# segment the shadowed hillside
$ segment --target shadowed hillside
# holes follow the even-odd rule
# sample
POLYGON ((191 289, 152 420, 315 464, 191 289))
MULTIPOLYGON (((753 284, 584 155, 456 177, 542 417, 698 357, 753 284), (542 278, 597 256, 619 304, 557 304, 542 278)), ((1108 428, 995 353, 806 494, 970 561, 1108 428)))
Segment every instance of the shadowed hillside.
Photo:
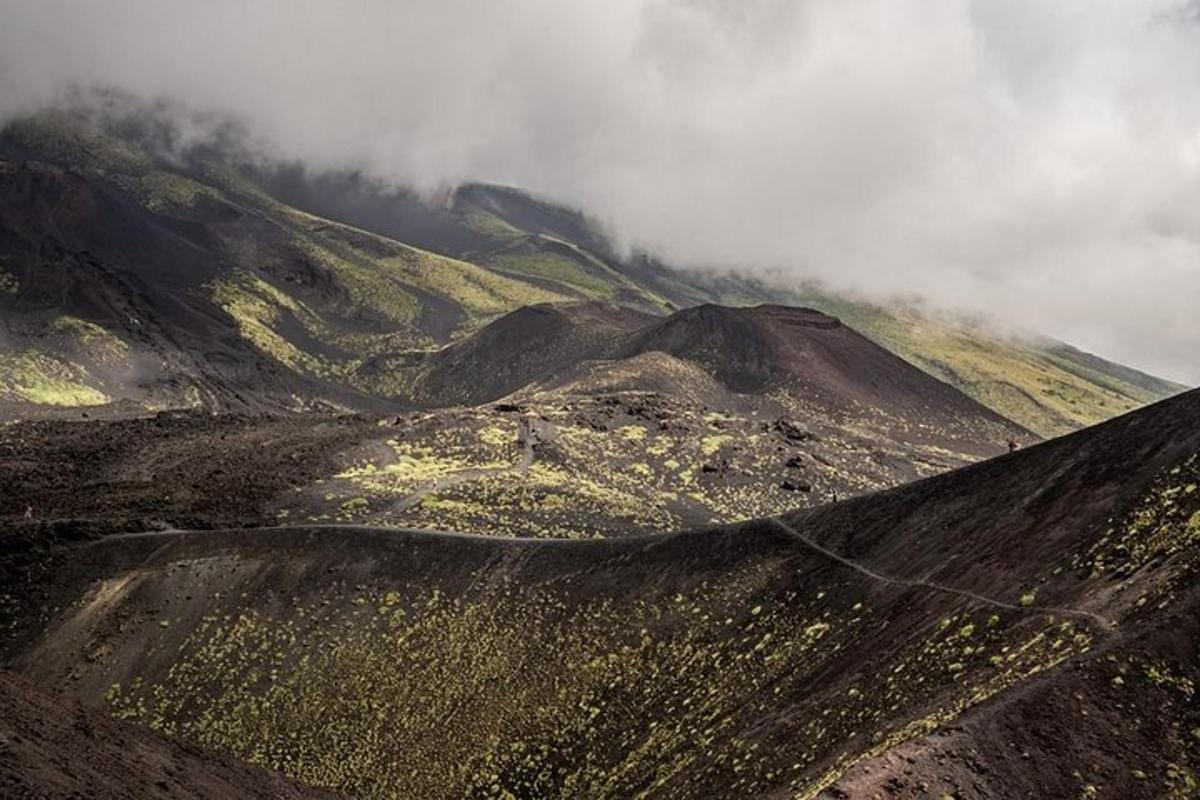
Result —
POLYGON ((951 316, 907 302, 881 304, 834 294, 816 287, 779 285, 737 274, 684 271, 641 253, 626 257, 616 252, 601 229, 581 213, 513 188, 482 185, 462 186, 444 206, 431 207, 410 195, 385 192, 356 176, 307 176, 297 169, 255 172, 256 180, 286 201, 306 209, 382 232, 436 251, 488 263, 489 254, 530 253, 530 269, 594 298, 617 298, 626 279, 679 308, 707 304, 732 305, 781 304, 816 308, 835 316, 906 360, 1043 436, 1058 435, 1120 414, 1183 390, 1183 386, 1148 375, 1045 338, 998 333, 987 323, 951 316), (623 280, 608 276, 599 282, 583 281, 570 264, 532 257, 541 243, 567 245, 622 274, 623 280), (317 200, 311 186, 328 190, 317 200))
POLYGON ((628 309, 591 302, 568 304, 538 304, 517 309, 459 341, 438 350, 380 356, 365 363, 358 372, 363 385, 378 383, 380 392, 394 394, 423 407, 470 405, 493 401, 583 361, 614 353, 627 333, 639 329, 655 317, 628 309))
POLYGON ((779 518, 673 535, 592 542, 545 542, 325 527, 115 537, 69 549, 34 603, 15 595, 9 662, 43 683, 168 733, 361 796, 811 797, 935 791, 957 797, 1184 797, 1195 785, 1200 723, 1195 700, 1200 525, 1200 393, 1192 393, 1086 431, 905 487, 779 518))
POLYGON ((285 800, 307 798, 333 800, 335 793, 294 783, 280 776, 156 734, 140 726, 114 720, 109 715, 51 695, 23 677, 0 671, 0 795, 27 800, 85 797, 106 800, 131 797, 230 800, 234 798, 285 800))
POLYGON ((838 319, 812 310, 772 306, 739 309, 708 305, 682 311, 641 331, 630 347, 635 352, 659 350, 702 365, 732 391, 762 392, 789 384, 805 395, 832 408, 879 407, 901 413, 918 411, 924 413, 986 413, 978 404, 946 384, 929 380, 928 376, 842 324, 838 319))
POLYGON ((556 292, 280 205, 219 163, 205 162, 189 173, 155 159, 148 152, 72 118, 52 116, 13 125, 0 136, 0 243, 4 248, 0 302, 6 321, 0 377, 0 401, 25 414, 39 406, 78 406, 125 400, 151 407, 201 407, 217 409, 389 408, 372 385, 357 385, 355 370, 377 354, 434 348, 524 304, 567 299, 556 292))
POLYGON ((665 320, 597 303, 529 305, 444 348, 396 359, 378 358, 364 367, 408 400, 434 409, 381 418, 264 418, 176 414, 90 425, 73 422, 19 423, 0 428, 0 515, 35 536, 42 527, 81 517, 100 527, 203 527, 277 522, 330 522, 461 530, 501 535, 576 538, 673 531, 684 527, 743 520, 886 488, 1004 452, 1010 438, 1029 443, 1030 434, 820 313, 780 307, 688 309, 665 320), (521 440, 530 425, 540 432, 536 443, 521 440))
MULTIPOLYGON (((538 303, 598 302, 657 315, 694 305, 808 304, 837 317, 910 362, 1041 436, 1062 433, 1136 407, 1182 388, 1052 342, 1016 341, 902 305, 879 307, 794 286, 776 286, 739 275, 683 272, 643 254, 621 255, 597 226, 581 213, 511 188, 470 184, 436 200, 381 187, 355 175, 309 175, 294 167, 246 164, 246 158, 206 145, 186 149, 152 119, 96 119, 60 113, 14 122, 0 134, 0 313, 0 415, 49 416, 86 405, 101 415, 184 407, 226 410, 398 409, 473 401, 536 371, 531 363, 488 363, 506 379, 493 383, 457 369, 454 354, 431 356, 512 310, 538 303)), ((576 347, 567 341, 555 366, 576 347)))

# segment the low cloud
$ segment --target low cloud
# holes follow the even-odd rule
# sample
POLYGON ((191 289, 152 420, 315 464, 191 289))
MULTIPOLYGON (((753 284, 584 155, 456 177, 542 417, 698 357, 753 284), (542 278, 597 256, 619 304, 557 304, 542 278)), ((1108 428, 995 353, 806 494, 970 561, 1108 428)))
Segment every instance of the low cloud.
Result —
POLYGON ((266 152, 320 169, 354 168, 395 184, 430 189, 469 179, 514 184, 567 201, 598 216, 626 242, 693 266, 775 271, 877 295, 916 294, 1051 335, 1178 380, 1200 382, 1200 31, 1193 6, 1174 2, 1114 0, 979 0, 763 0, 754 4, 711 0, 543 0, 362 2, 117 0, 109 3, 0 0, 0 120, 68 101, 73 91, 110 86, 137 98, 238 119, 266 152))

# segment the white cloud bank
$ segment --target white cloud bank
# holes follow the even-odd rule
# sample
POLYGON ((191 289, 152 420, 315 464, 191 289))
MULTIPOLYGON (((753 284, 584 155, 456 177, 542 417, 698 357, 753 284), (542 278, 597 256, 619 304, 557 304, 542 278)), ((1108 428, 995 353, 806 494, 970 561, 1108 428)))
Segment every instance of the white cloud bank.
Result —
POLYGON ((112 1, 0 0, 0 120, 59 102, 72 87, 108 87, 239 118, 277 155, 324 167, 356 167, 395 183, 430 187, 468 179, 514 184, 569 201, 605 220, 622 238, 687 264, 778 270, 868 292, 921 294, 946 305, 977 310, 1179 380, 1200 382, 1200 28, 1194 8, 1179 2, 1096 0, 728 0, 431 0, 332 2, 301 0, 112 1))

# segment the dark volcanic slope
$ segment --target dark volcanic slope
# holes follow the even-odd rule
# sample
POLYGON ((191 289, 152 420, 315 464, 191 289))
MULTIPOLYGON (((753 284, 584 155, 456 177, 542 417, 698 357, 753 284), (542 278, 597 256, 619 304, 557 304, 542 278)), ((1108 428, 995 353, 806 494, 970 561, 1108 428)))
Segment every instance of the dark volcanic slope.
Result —
POLYGON ((1008 438, 1028 439, 1029 433, 950 386, 933 378, 828 315, 809 309, 769 305, 741 308, 706 305, 684 310, 643 327, 623 345, 622 355, 663 352, 701 367, 732 391, 771 397, 802 419, 827 420, 872 431, 872 436, 906 442, 935 440, 947 450, 991 455, 1008 438))
MULTIPOLYGON (((312 176, 295 167, 249 166, 210 146, 192 146, 150 111, 124 120, 104 115, 48 113, 0 127, 0 417, 60 416, 79 406, 106 406, 99 413, 125 415, 140 408, 193 408, 279 411, 322 407, 390 411, 491 394, 540 369, 529 354, 473 370, 461 350, 430 360, 429 353, 518 308, 543 303, 595 301, 657 314, 707 301, 738 307, 762 302, 811 305, 827 310, 907 360, 1038 433, 1068 431, 1182 388, 1058 345, 1010 343, 966 323, 938 321, 925 312, 892 304, 885 308, 756 281, 741 275, 714 276, 677 270, 644 256, 624 257, 585 215, 514 189, 468 184, 436 202, 377 186, 357 174, 312 176)), ((775 377, 757 349, 736 350, 743 342, 703 334, 704 342, 735 346, 736 357, 725 361, 730 379, 751 388, 775 377)), ((706 311, 658 331, 672 351, 696 348, 682 339, 713 314, 706 311)), ((539 371, 562 367, 579 348, 568 338, 539 371)), ((760 338, 781 326, 760 320, 745 332, 760 338)), ((719 324, 728 332, 746 322, 728 318, 719 324)), ((534 340, 553 337, 553 327, 534 333, 534 340)))
POLYGON ((889 487, 1000 453, 1011 436, 1026 440, 1029 434, 821 314, 777 307, 684 311, 667 320, 598 303, 532 305, 507 314, 447 348, 373 359, 364 369, 415 404, 437 409, 381 419, 325 416, 281 417, 165 413, 153 419, 21 422, 0 426, 0 519, 23 531, 25 542, 95 531, 261 525, 276 522, 346 522, 538 536, 620 536, 747 519, 889 487), (716 336, 738 361, 759 360, 767 377, 748 394, 731 390, 727 364, 685 344, 706 342, 716 336), (531 463, 522 468, 517 416, 535 416, 547 433, 531 463), (444 408, 505 399, 494 408, 444 408))
POLYGON ((274 520, 265 514, 263 504, 285 489, 324 476, 335 467, 335 453, 376 434, 378 427, 372 420, 346 416, 261 416, 167 412, 154 417, 100 422, 34 421, 0 426, 0 525, 6 533, 20 526, 51 531, 93 526, 97 532, 145 529, 168 523, 177 527, 258 526, 274 520))
POLYGON ((368 364, 364 369, 404 375, 392 378, 412 387, 406 390, 433 405, 494 400, 534 382, 545 381, 588 360, 630 358, 644 353, 663 352, 701 367, 731 391, 759 395, 777 390, 793 392, 828 411, 853 413, 857 410, 876 409, 899 416, 974 417, 996 422, 1008 422, 949 385, 931 377, 826 314, 809 309, 769 305, 738 308, 708 305, 683 310, 663 318, 597 303, 528 306, 506 315, 457 343, 427 354, 409 354, 368 364))
POLYGON ((477 404, 497 400, 529 384, 584 361, 613 353, 626 335, 655 318, 643 313, 593 302, 580 303, 531 305, 512 311, 457 342, 437 350, 381 356, 364 364, 359 371, 367 383, 391 384, 395 391, 416 404, 428 407, 477 404))
MULTIPOLYGON (((669 304, 682 308, 707 303, 736 306, 772 303, 812 306, 837 316, 881 345, 1042 436, 1068 432, 1182 391, 1182 387, 1050 341, 1016 341, 965 320, 949 320, 904 302, 879 306, 806 288, 770 285, 739 274, 718 275, 677 269, 646 255, 620 256, 596 224, 578 212, 511 188, 475 185, 462 186, 445 205, 430 206, 409 195, 383 192, 355 174, 328 178, 306 176, 295 170, 282 170, 276 175, 261 175, 260 183, 293 205, 445 253, 501 269, 556 278, 551 285, 644 307, 669 304), (549 268, 555 259, 540 259, 533 253, 565 244, 592 264, 604 266, 603 288, 549 268), (528 263, 514 263, 514 253, 521 253, 528 263), (630 286, 638 288, 635 297, 626 294, 630 286)), ((559 267, 571 273, 570 267, 559 260, 559 267)))
POLYGON ((947 384, 937 381, 826 314, 810 309, 768 305, 745 308, 704 305, 682 311, 641 331, 628 348, 633 352, 662 351, 703 365, 732 390, 743 392, 763 392, 776 387, 793 385, 832 408, 875 406, 900 412, 987 413, 981 406, 947 384))
POLYGON ((221 162, 198 161, 185 170, 122 138, 68 115, 50 115, 0 128, 0 308, 6 323, 0 335, 0 402, 28 413, 30 407, 92 405, 121 399, 158 407, 294 409, 326 404, 361 409, 392 408, 377 385, 357 385, 352 378, 364 360, 379 353, 429 349, 521 305, 568 298, 536 285, 301 212, 273 200, 221 162))
POLYGON ((789 797, 947 794, 958 798, 1188 796, 1200 759, 1200 711, 1194 701, 1200 592, 1200 393, 1191 393, 1099 427, 914 485, 786 517, 669 536, 586 542, 536 542, 333 527, 119 537, 75 549, 47 585, 49 599, 23 608, 7 650, 11 664, 42 682, 175 735, 365 797, 789 797))
MULTIPOLYGON (((93 404, 76 389, 89 374, 106 398, 134 397, 152 404, 226 407, 297 406, 296 398, 321 398, 366 408, 374 401, 359 392, 328 384, 266 358, 238 333, 238 321, 213 296, 239 269, 235 252, 253 237, 264 250, 273 239, 280 250, 288 251, 287 232, 233 204, 201 195, 186 215, 152 211, 122 190, 100 180, 40 162, 0 162, 0 245, 4 250, 4 270, 18 288, 0 295, 8 335, 16 342, 38 342, 46 352, 66 356, 72 366, 53 369, 38 349, 13 356, 27 362, 7 365, 14 383, 34 386, 24 394, 52 403, 93 404)), ((269 268, 269 260, 262 257, 257 266, 269 268)))
POLYGON ((270 772, 168 738, 69 701, 63 701, 24 678, 5 671, 0 673, 0 797, 27 800, 56 800, 60 798, 93 798, 100 800, 135 798, 233 800, 279 800, 336 797, 331 792, 298 784, 270 772))

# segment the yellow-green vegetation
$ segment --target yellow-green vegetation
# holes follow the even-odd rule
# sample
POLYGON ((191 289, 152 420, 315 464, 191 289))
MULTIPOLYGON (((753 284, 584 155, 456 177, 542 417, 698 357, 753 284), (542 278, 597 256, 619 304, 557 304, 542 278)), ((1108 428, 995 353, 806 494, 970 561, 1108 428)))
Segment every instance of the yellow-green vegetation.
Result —
POLYGON ((1200 455, 1193 455, 1162 472, 1151 487, 1122 518, 1111 520, 1096 543, 1085 553, 1072 559, 1071 568, 1086 569, 1093 578, 1112 573, 1127 575, 1156 559, 1168 557, 1200 543, 1200 455))
POLYGON ((120 138, 103 133, 100 128, 78 115, 65 112, 45 112, 36 116, 11 122, 7 132, 21 141, 32 142, 53 161, 68 164, 82 171, 123 179, 144 174, 153 167, 152 160, 140 149, 120 138))
POLYGON ((390 372, 383 376, 363 376, 354 369, 368 358, 377 354, 431 348, 437 343, 422 327, 427 295, 440 299, 463 315, 456 331, 464 333, 519 306, 565 299, 561 295, 490 272, 472 264, 422 251, 378 236, 305 215, 285 207, 277 210, 274 219, 288 227, 289 250, 302 260, 316 264, 334 278, 344 291, 336 299, 321 298, 321 306, 301 301, 299 292, 285 293, 260 278, 244 273, 214 283, 215 300, 235 318, 242 334, 261 351, 292 368, 345 382, 365 390, 395 393, 411 388, 400 373, 390 372), (311 347, 300 346, 280 332, 280 314, 287 310, 322 349, 346 354, 340 358, 315 353, 311 347), (369 326, 336 324, 338 319, 383 321, 387 324, 369 326))
POLYGON ((583 269, 577 261, 556 253, 542 252, 524 253, 502 253, 488 258, 488 265, 503 273, 544 279, 560 285, 591 299, 610 300, 614 297, 616 280, 606 278, 583 269))
MULTIPOLYGON (((310 215, 275 201, 230 168, 218 163, 193 164, 191 175, 182 174, 130 142, 113 135, 78 114, 45 114, 16 124, 10 134, 34 147, 47 161, 66 166, 121 189, 147 209, 158 214, 188 216, 203 197, 222 203, 241 214, 241 222, 224 230, 219 259, 233 264, 232 271, 208 280, 207 291, 233 318, 241 334, 265 355, 293 369, 369 390, 378 389, 354 369, 373 355, 434 347, 448 336, 458 337, 505 313, 525 305, 566 300, 567 295, 460 260, 430 253, 372 233, 310 215), (271 276, 283 274, 290 280, 298 265, 303 279, 285 284, 271 276), (283 315, 292 315, 303 331, 290 329, 283 315)), ((0 293, 16 291, 15 279, 1 272, 0 293)))
POLYGON ((484 463, 477 462, 468 457, 447 456, 435 453, 433 448, 404 442, 388 441, 393 450, 392 460, 380 467, 371 462, 342 471, 334 478, 349 480, 374 494, 404 494, 425 482, 450 475, 471 467, 497 466, 498 462, 484 463))
POLYGON ((222 199, 222 194, 214 188, 187 177, 163 171, 155 170, 140 177, 133 187, 133 191, 146 205, 150 210, 158 212, 167 212, 190 209, 202 198, 217 200, 222 199))
POLYGON ((645 440, 647 436, 647 429, 642 425, 631 424, 618 428, 616 432, 621 438, 631 441, 641 441, 645 440))
POLYGON ((990 408, 1042 436, 1056 436, 1124 413, 1156 400, 1161 396, 1114 376, 1104 375, 1058 356, 1048 346, 992 332, 968 321, 943 318, 905 306, 887 309, 820 296, 813 302, 920 368, 962 390, 990 408))
POLYGON ((464 223, 470 228, 480 233, 498 240, 510 240, 523 237, 526 233, 516 228, 497 215, 473 205, 471 205, 464 214, 464 223))
POLYGON ((402 441, 390 438, 333 476, 301 489, 278 510, 280 519, 290 518, 299 510, 310 521, 393 523, 411 525, 416 518, 433 520, 427 527, 443 527, 451 520, 460 520, 471 511, 471 506, 439 496, 435 482, 472 470, 482 476, 490 472, 504 472, 515 467, 519 454, 516 444, 516 425, 501 419, 478 431, 459 428, 435 433, 420 441, 402 441), (411 497, 420 489, 429 493, 418 503, 411 497))
POLYGON ((504 276, 489 272, 473 264, 405 246, 400 248, 397 255, 381 262, 386 269, 395 270, 420 288, 458 304, 473 318, 491 318, 525 305, 565 300, 564 295, 504 276))
POLYGON ((347 289, 351 304, 346 311, 359 314, 368 309, 395 323, 411 325, 421 312, 421 302, 404 285, 372 261, 358 258, 351 253, 342 254, 306 238, 297 238, 294 244, 304 256, 318 263, 335 274, 347 289))
POLYGON ((315 314, 301 304, 256 276, 243 273, 228 279, 215 280, 209 287, 213 301, 232 318, 242 336, 264 354, 297 371, 320 375, 330 374, 336 370, 335 365, 298 348, 274 329, 284 313, 291 313, 298 321, 316 325, 320 324, 315 314))
POLYGON ((90 357, 101 363, 109 364, 118 362, 128 354, 130 345, 100 325, 68 315, 59 315, 51 322, 52 330, 66 334, 77 341, 90 357))
MULTIPOLYGON (((289 229, 293 246, 307 258, 329 270, 344 286, 352 304, 344 311, 373 314, 410 328, 426 310, 421 294, 429 294, 461 310, 464 320, 461 330, 465 332, 497 316, 525 305, 565 300, 565 296, 522 281, 488 271, 475 264, 426 251, 359 229, 313 216, 251 194, 270 209, 274 221, 289 229)), ((410 335, 413 345, 433 343, 423 335, 414 330, 410 335)))
POLYGON ((1165 770, 1163 784, 1162 800, 1190 800, 1200 794, 1200 781, 1194 771, 1185 766, 1177 764, 1168 764, 1165 770))
POLYGON ((664 309, 669 306, 661 296, 622 273, 588 251, 569 242, 542 236, 524 238, 488 255, 481 261, 488 267, 502 273, 556 285, 561 293, 603 301, 628 303, 639 297, 641 305, 664 309))
POLYGON ((724 446, 733 441, 733 436, 728 434, 720 433, 722 434, 706 434, 702 439, 700 445, 701 454, 707 457, 714 455, 724 446))
POLYGON ((87 376, 82 369, 36 350, 29 349, 15 352, 0 352, 0 398, 54 406, 87 406, 108 403, 108 397, 102 392, 87 383, 87 376))
POLYGON ((634 530, 665 530, 671 528, 673 517, 660 506, 646 502, 637 485, 645 475, 630 469, 627 474, 607 480, 595 474, 600 471, 578 472, 554 464, 534 463, 527 473, 492 475, 458 486, 442 494, 454 504, 424 502, 404 515, 412 526, 424 528, 449 528, 501 535, 529 535, 550 538, 581 538, 601 536, 624 527, 634 530))
POLYGON ((403 585, 333 583, 289 597, 244 596, 234 604, 215 601, 209 614, 185 634, 175 626, 149 626, 147 649, 169 660, 159 680, 137 675, 105 692, 116 715, 358 797, 566 797, 699 796, 711 785, 748 797, 779 793, 811 798, 851 764, 914 736, 928 733, 1017 681, 1089 649, 1091 635, 1067 622, 1049 620, 984 627, 971 614, 931 623, 905 646, 872 657, 870 674, 882 676, 867 693, 850 677, 830 683, 828 667, 842 659, 868 656, 861 643, 886 619, 841 599, 834 587, 758 594, 771 569, 759 561, 685 589, 640 597, 575 598, 569 581, 536 589, 480 572, 466 584, 490 587, 480 595, 459 597, 403 585), (760 731, 768 719, 776 726, 767 739, 760 731))
POLYGON ((441 529, 568 538, 599 535, 620 530, 668 530, 679 526, 680 518, 669 507, 681 502, 680 493, 695 486, 692 474, 680 475, 647 463, 644 451, 658 457, 677 450, 690 450, 689 462, 695 459, 695 447, 682 436, 650 435, 644 425, 629 424, 609 432, 571 423, 567 411, 542 409, 556 426, 552 443, 542 446, 538 458, 526 472, 514 469, 520 458, 515 420, 483 409, 439 413, 404 429, 406 441, 388 441, 390 452, 372 449, 368 460, 321 483, 296 498, 314 522, 329 519, 328 503, 321 500, 325 493, 335 498, 364 495, 372 499, 370 520, 374 523, 441 529), (404 498, 428 482, 471 471, 472 479, 437 488, 419 504, 404 505, 404 498))
POLYGON ((33 142, 50 161, 67 164, 80 171, 109 179, 131 193, 149 209, 156 212, 169 212, 191 208, 200 197, 221 198, 219 190, 182 175, 159 168, 152 157, 134 144, 104 131, 100 125, 79 115, 63 112, 48 112, 13 123, 9 131, 22 140, 33 142))
MULTIPOLYGON (((737 304, 768 301, 805 302, 830 311, 908 360, 1037 433, 1050 436, 1111 417, 1169 393, 1171 386, 1049 343, 1023 341, 987 331, 979 325, 938 316, 910 306, 882 308, 841 298, 769 286, 745 279, 664 273, 651 278, 614 267, 582 244, 515 227, 496 212, 468 203, 460 210, 466 227, 496 239, 497 249, 474 256, 480 263, 449 258, 304 212, 275 200, 229 165, 213 161, 190 164, 186 173, 79 114, 48 113, 14 123, 7 134, 42 158, 121 190, 154 214, 190 218, 220 204, 240 220, 223 226, 212 260, 275 286, 311 311, 316 321, 300 321, 310 341, 281 325, 278 310, 249 307, 258 303, 225 290, 222 300, 238 312, 238 329, 256 348, 285 364, 364 391, 395 397, 417 387, 419 376, 388 368, 360 371, 356 368, 377 355, 401 361, 408 351, 426 350, 468 334, 499 315, 525 305, 587 297, 645 308, 667 308, 662 291, 682 305, 709 300, 737 304)), ((19 289, 13 276, 0 268, 0 297, 19 289)), ((271 305, 286 307, 256 287, 240 287, 271 305)), ((697 356, 711 366, 724 354, 708 352, 697 356)), ((218 282, 242 282, 235 274, 220 274, 218 282)), ((551 213, 563 211, 527 198, 551 213)))
MULTIPOLYGON (((521 457, 514 416, 486 408, 447 410, 411 417, 382 433, 376 444, 351 457, 349 468, 297 491, 279 504, 289 520, 366 522, 379 525, 560 538, 573 538, 671 531, 691 525, 745 520, 827 502, 833 493, 850 494, 894 485, 912 474, 930 474, 971 458, 920 446, 891 443, 879 429, 868 425, 858 434, 829 430, 800 444, 787 439, 753 412, 716 413, 701 406, 642 392, 582 396, 547 394, 527 402, 528 412, 552 426, 555 434, 537 448, 531 469, 515 469, 521 457), (369 502, 351 514, 343 502, 360 496, 369 502), (425 487, 421 503, 410 495, 425 487)), ((795 407, 801 419, 814 413, 801 404, 795 407)))
POLYGON ((1171 688, 1183 695, 1184 699, 1190 702, 1195 696, 1197 690, 1193 681, 1181 673, 1177 667, 1160 659, 1146 662, 1143 666, 1145 677, 1157 685, 1171 688))

